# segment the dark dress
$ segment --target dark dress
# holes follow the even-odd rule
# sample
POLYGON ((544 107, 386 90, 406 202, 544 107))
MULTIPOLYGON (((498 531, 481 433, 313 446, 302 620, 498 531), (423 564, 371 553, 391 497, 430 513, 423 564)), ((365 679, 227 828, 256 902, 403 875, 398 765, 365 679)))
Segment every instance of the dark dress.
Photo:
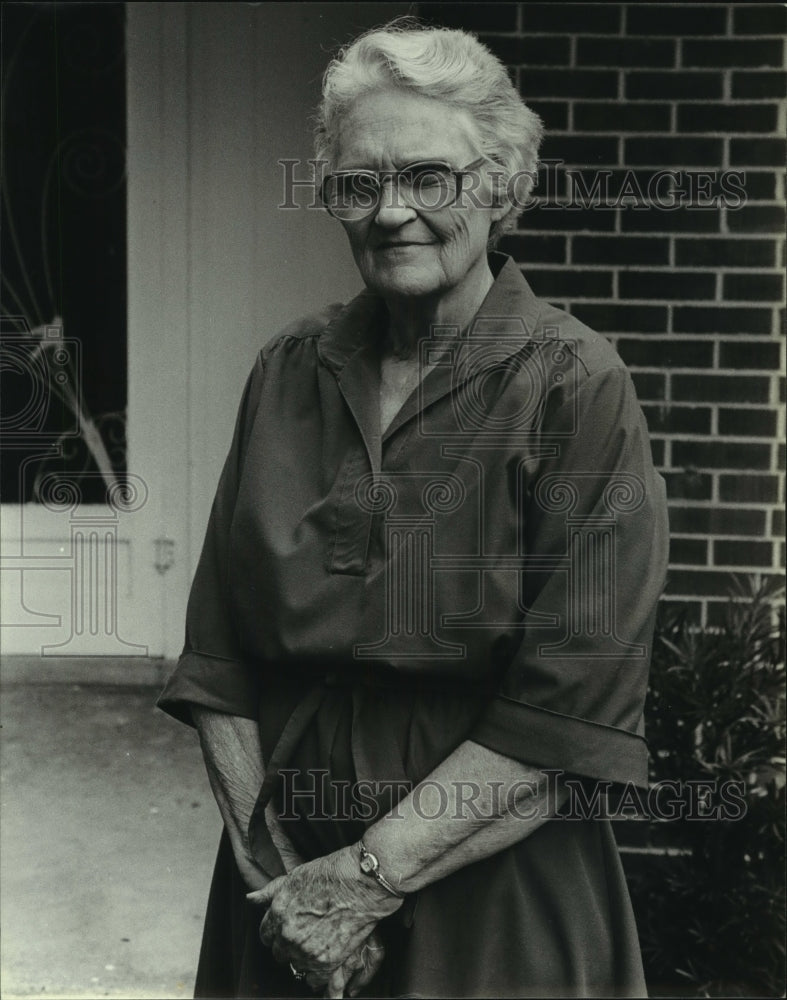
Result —
MULTIPOLYGON (((655 607, 665 577, 668 541, 664 485, 652 466, 648 435, 630 377, 608 341, 534 295, 513 261, 495 253, 489 258, 496 280, 468 332, 440 328, 421 348, 423 363, 436 363, 381 437, 379 426, 379 341, 385 320, 384 304, 369 292, 287 329, 262 350, 246 385, 230 452, 222 474, 189 603, 185 649, 158 704, 187 723, 192 702, 259 721, 267 775, 249 831, 256 858, 271 875, 283 871, 261 818, 265 802, 273 796, 294 843, 308 859, 347 845, 466 738, 526 763, 596 782, 647 784, 647 754, 642 719, 655 607), (363 810, 342 791, 364 785, 363 810)), ((622 869, 608 820, 553 818, 521 843, 426 887, 379 927, 387 945, 386 963, 368 994, 404 997, 645 996, 637 936, 622 869)), ((197 983, 198 996, 309 996, 262 946, 225 835, 214 874, 197 983)))

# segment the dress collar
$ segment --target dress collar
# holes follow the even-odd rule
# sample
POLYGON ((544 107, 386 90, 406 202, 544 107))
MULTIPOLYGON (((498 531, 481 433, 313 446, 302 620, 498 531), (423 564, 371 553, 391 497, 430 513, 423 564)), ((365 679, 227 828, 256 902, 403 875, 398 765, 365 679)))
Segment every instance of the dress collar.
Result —
MULTIPOLYGON (((499 252, 491 252, 487 257, 495 280, 483 301, 473 321, 461 339, 473 339, 480 334, 485 342, 492 334, 497 320, 506 343, 510 338, 511 320, 516 318, 518 330, 532 337, 540 310, 540 303, 512 258, 499 252)), ((382 299, 367 288, 340 310, 326 327, 319 338, 318 351, 320 358, 334 373, 338 373, 357 352, 376 345, 386 319, 386 308, 382 299)))
MULTIPOLYGON (((488 259, 495 280, 466 331, 438 327, 430 341, 419 344, 422 362, 426 365, 435 351, 442 354, 444 360, 431 370, 402 407, 387 429, 384 438, 388 438, 423 409, 487 368, 504 363, 507 358, 521 350, 525 341, 532 338, 537 327, 541 304, 512 258, 494 251, 488 259)), ((321 360, 336 376, 340 389, 362 432, 374 470, 378 469, 381 438, 379 427, 379 342, 386 320, 386 308, 382 299, 366 289, 336 315, 318 339, 318 353, 321 360)))

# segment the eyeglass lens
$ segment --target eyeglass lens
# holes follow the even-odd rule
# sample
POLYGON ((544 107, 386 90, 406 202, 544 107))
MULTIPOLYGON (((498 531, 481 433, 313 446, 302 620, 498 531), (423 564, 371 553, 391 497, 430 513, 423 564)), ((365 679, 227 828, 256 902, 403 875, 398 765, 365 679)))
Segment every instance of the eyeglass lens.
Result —
POLYGON ((403 207, 399 197, 406 204, 427 211, 444 207, 456 195, 459 184, 458 174, 445 164, 426 163, 412 165, 399 172, 346 171, 328 175, 323 188, 323 200, 330 213, 341 219, 362 218, 376 209, 380 201, 384 184, 390 188, 390 204, 394 207, 403 207))

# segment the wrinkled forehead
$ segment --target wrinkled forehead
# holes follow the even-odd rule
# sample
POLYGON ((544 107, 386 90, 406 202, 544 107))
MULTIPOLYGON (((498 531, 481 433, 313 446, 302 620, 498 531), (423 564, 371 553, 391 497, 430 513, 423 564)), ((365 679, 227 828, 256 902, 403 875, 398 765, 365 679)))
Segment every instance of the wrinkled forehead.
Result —
POLYGON ((442 101, 400 89, 389 89, 369 92, 356 98, 339 120, 333 145, 331 169, 396 169, 416 161, 441 160, 457 168, 477 157, 480 144, 475 123, 467 111, 442 101))

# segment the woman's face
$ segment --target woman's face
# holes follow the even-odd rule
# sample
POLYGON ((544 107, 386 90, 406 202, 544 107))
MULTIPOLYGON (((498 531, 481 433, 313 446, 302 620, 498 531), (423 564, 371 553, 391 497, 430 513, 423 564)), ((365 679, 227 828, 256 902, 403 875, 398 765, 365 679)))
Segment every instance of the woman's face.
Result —
MULTIPOLYGON (((397 197, 394 184, 385 182, 378 208, 361 221, 343 222, 357 264, 366 286, 385 297, 439 296, 462 283, 476 269, 486 269, 486 250, 491 222, 503 215, 506 209, 475 206, 474 201, 489 206, 489 179, 482 176, 482 185, 476 189, 476 197, 432 212, 409 206, 402 197, 397 197)), ((479 146, 469 114, 431 98, 393 89, 365 93, 355 101, 341 121, 331 169, 398 170, 416 161, 443 161, 458 170, 479 158, 479 146)))

